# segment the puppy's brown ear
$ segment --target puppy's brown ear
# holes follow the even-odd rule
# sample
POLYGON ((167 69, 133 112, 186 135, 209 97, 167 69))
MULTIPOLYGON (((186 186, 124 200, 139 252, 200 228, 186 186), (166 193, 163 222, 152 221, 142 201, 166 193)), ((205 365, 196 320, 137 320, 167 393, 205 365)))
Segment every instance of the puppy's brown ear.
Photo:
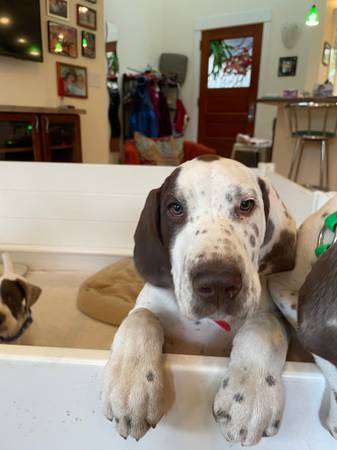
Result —
POLYGON ((298 337, 303 346, 309 351, 327 360, 337 367, 337 244, 334 244, 331 248, 316 261, 299 292, 298 313, 298 337))
POLYGON ((296 250, 296 226, 295 222, 289 213, 286 207, 269 181, 264 178, 259 178, 258 180, 261 191, 264 204, 264 209, 266 221, 266 228, 264 240, 260 249, 259 268, 260 273, 267 275, 273 273, 292 270, 295 264, 296 250))
POLYGON ((35 285, 29 283, 20 279, 15 280, 24 292, 24 295, 26 300, 26 304, 27 308, 29 308, 34 304, 36 303, 42 292, 41 288, 35 285))
POLYGON ((168 249, 164 247, 161 231, 161 217, 160 213, 161 189, 156 189, 151 191, 147 198, 144 208, 141 214, 139 222, 134 237, 135 242, 134 255, 134 261, 137 269, 143 278, 148 282, 156 286, 168 288, 173 286, 171 271, 171 267, 168 249))
POLYGON ((25 299, 25 306, 28 310, 38 299, 41 293, 42 292, 40 288, 27 282, 20 279, 13 280, 9 279, 4 279, 1 284, 1 296, 3 301, 15 315, 20 311, 23 302, 25 299))

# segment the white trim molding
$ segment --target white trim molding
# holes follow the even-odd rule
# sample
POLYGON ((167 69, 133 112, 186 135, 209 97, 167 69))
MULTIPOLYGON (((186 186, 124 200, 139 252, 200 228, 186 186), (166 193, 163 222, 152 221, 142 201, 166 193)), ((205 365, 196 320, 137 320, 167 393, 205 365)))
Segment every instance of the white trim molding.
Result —
POLYGON ((194 100, 192 114, 192 139, 197 141, 198 136, 199 114, 199 107, 198 102, 200 91, 200 67, 201 63, 200 44, 202 37, 202 31, 233 26, 247 25, 255 23, 264 23, 263 37, 261 57, 260 68, 259 86, 258 97, 263 96, 267 88, 265 81, 265 77, 267 72, 269 57, 269 48, 268 44, 270 36, 271 23, 272 13, 271 9, 259 9, 240 13, 233 13, 222 15, 199 18, 195 21, 194 30, 194 100))
POLYGON ((204 18, 200 18, 196 19, 195 24, 195 30, 207 30, 226 27, 233 26, 247 25, 253 23, 265 23, 271 21, 271 10, 268 9, 264 10, 258 10, 248 11, 241 13, 232 13, 219 16, 212 16, 204 18))

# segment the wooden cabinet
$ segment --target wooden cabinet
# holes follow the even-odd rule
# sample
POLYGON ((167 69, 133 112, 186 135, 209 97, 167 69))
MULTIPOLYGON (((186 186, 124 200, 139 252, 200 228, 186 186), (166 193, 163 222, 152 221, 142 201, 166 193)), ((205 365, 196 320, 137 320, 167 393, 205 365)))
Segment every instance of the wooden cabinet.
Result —
POLYGON ((0 160, 54 162, 82 162, 81 132, 80 119, 80 115, 75 113, 31 112, 0 112, 0 160))
POLYGON ((79 116, 73 115, 62 115, 46 114, 41 116, 41 124, 42 128, 41 133, 44 161, 49 162, 82 162, 81 138, 80 129, 80 121, 79 116))

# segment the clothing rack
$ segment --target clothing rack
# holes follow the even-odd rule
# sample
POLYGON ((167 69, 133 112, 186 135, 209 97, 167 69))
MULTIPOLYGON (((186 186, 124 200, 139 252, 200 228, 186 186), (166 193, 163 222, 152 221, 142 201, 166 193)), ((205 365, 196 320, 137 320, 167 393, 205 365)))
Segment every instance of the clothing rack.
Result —
POLYGON ((134 99, 134 95, 138 81, 141 79, 149 80, 150 86, 158 87, 161 91, 165 93, 171 117, 172 123, 176 110, 176 104, 177 100, 180 96, 180 87, 176 75, 168 76, 152 70, 153 71, 147 71, 134 73, 128 73, 123 75, 122 84, 122 102, 123 112, 122 116, 123 126, 123 139, 126 140, 131 138, 129 120, 135 106, 134 99))

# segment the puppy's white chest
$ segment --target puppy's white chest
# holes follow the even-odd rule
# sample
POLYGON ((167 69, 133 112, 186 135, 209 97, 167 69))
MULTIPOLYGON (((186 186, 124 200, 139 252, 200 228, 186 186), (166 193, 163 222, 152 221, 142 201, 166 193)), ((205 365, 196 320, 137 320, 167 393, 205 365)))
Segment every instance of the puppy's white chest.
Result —
POLYGON ((221 328, 213 321, 209 319, 204 319, 196 321, 186 319, 181 314, 177 305, 173 291, 152 287, 149 289, 146 285, 139 296, 135 308, 145 308, 153 312, 159 319, 163 327, 165 335, 165 346, 164 351, 168 353, 189 354, 217 356, 229 355, 232 339, 232 333, 226 331, 221 328), (155 289, 155 296, 153 294, 155 289))

